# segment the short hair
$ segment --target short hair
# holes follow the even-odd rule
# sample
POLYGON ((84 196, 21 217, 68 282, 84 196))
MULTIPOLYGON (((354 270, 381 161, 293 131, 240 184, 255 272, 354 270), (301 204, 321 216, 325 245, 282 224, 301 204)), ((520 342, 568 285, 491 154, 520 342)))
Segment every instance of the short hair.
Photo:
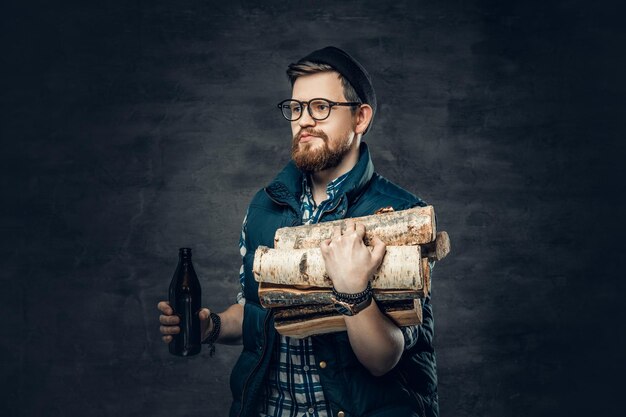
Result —
MULTIPOLYGON (((343 88, 343 92, 346 100, 350 102, 357 102, 362 103, 362 101, 351 84, 344 76, 331 66, 327 64, 308 61, 304 61, 290 64, 286 72, 292 87, 299 76, 325 72, 335 72, 340 80, 343 88)), ((354 114, 358 111, 358 107, 351 107, 352 114, 354 114)))

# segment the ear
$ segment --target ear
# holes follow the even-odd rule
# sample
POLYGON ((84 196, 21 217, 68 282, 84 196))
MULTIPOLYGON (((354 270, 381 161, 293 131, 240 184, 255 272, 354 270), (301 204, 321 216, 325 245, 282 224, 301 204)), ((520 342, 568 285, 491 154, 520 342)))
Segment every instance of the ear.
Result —
POLYGON ((355 133, 358 134, 362 134, 367 128, 372 118, 373 111, 370 105, 366 104, 362 104, 359 109, 355 116, 356 120, 355 133))

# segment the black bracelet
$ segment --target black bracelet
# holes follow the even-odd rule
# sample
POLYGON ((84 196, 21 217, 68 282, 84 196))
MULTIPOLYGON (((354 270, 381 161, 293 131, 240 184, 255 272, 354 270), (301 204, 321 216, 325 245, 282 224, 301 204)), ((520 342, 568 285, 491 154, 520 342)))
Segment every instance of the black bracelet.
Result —
POLYGON ((213 328, 209 335, 201 344, 209 344, 209 354, 211 358, 214 355, 215 351, 215 343, 219 337, 220 332, 221 328, 221 321, 220 316, 212 312, 210 314, 210 318, 213 323, 213 328))
POLYGON ((372 295, 372 291, 371 282, 368 282, 366 289, 361 292, 357 293, 341 293, 336 290, 334 285, 332 289, 333 294, 337 300, 353 304, 357 304, 364 301, 372 295))

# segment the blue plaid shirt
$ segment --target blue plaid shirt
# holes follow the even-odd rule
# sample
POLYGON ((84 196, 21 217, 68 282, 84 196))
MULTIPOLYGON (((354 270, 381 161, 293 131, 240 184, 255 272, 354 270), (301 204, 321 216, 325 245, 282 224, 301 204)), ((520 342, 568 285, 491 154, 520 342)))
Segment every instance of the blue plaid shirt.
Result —
MULTIPOLYGON (((328 417, 332 416, 331 408, 325 399, 320 382, 318 369, 310 337, 299 339, 287 337, 281 335, 280 342, 274 350, 268 373, 268 378, 263 397, 258 410, 260 417, 328 417)), ((302 185, 303 191, 301 199, 302 221, 305 224, 317 223, 324 210, 333 204, 338 191, 348 175, 347 173, 331 181, 326 187, 327 199, 318 205, 315 204, 307 176, 304 176, 302 185)), ((401 327, 405 341, 405 350, 415 345, 417 334, 416 326, 401 327)), ((246 254, 247 248, 245 244, 246 228, 246 216, 244 220, 239 244, 242 257, 246 254)), ((237 302, 241 304, 246 303, 243 294, 244 276, 243 264, 240 270, 240 282, 243 290, 237 295, 237 302)))

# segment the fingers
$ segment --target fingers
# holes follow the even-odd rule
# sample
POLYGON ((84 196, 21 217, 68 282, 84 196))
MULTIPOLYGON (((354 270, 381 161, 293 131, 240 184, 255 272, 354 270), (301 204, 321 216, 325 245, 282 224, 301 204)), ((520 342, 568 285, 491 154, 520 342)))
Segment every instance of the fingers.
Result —
POLYGON ((380 239, 378 237, 374 236, 372 240, 371 238, 371 242, 373 245, 372 253, 372 257, 376 262, 379 266, 383 259, 384 255, 386 251, 386 246, 384 242, 380 239))
POLYGON ((161 325, 159 329, 163 336, 162 337, 163 342, 169 343, 174 339, 171 335, 180 333, 180 327, 176 325, 180 323, 180 319, 174 312, 167 301, 162 301, 158 303, 157 308, 163 313, 159 317, 159 321, 161 325))
POLYGON ((170 307, 169 302, 165 301, 160 301, 157 306, 158 309, 162 312, 167 315, 171 315, 174 314, 173 309, 170 307))
POLYGON ((165 325, 176 325, 180 323, 180 318, 176 315, 161 315, 160 314, 159 319, 160 324, 165 325))
MULTIPOLYGON (((158 303, 158 308, 166 314, 159 315, 159 321, 161 325, 159 329, 162 335, 162 342, 169 343, 173 340, 173 335, 181 333, 181 328, 177 325, 180 323, 180 319, 178 315, 173 314, 173 311, 167 302, 163 301, 163 302, 158 303)), ((197 312, 201 321, 205 322, 209 320, 211 311, 207 308, 203 308, 197 312)))
POLYGON ((329 246, 331 242, 332 239, 326 239, 321 242, 320 247, 321 251, 323 255, 327 254, 329 251, 329 246))
POLYGON ((355 223, 353 220, 349 219, 348 218, 345 222, 345 229, 344 234, 346 235, 351 234, 355 232, 355 223))
POLYGON ((362 240, 365 234, 365 230, 364 225, 360 224, 357 225, 352 219, 347 219, 343 224, 344 227, 340 226, 334 226, 332 230, 332 239, 338 238, 342 236, 347 236, 355 234, 362 240))
POLYGON ((365 227, 362 223, 358 223, 357 225, 356 223, 355 231, 357 236, 359 240, 363 240, 365 236, 365 227))
POLYGON ((160 326, 160 332, 164 335, 171 335, 180 333, 180 327, 178 326, 162 326, 164 325, 160 326))

